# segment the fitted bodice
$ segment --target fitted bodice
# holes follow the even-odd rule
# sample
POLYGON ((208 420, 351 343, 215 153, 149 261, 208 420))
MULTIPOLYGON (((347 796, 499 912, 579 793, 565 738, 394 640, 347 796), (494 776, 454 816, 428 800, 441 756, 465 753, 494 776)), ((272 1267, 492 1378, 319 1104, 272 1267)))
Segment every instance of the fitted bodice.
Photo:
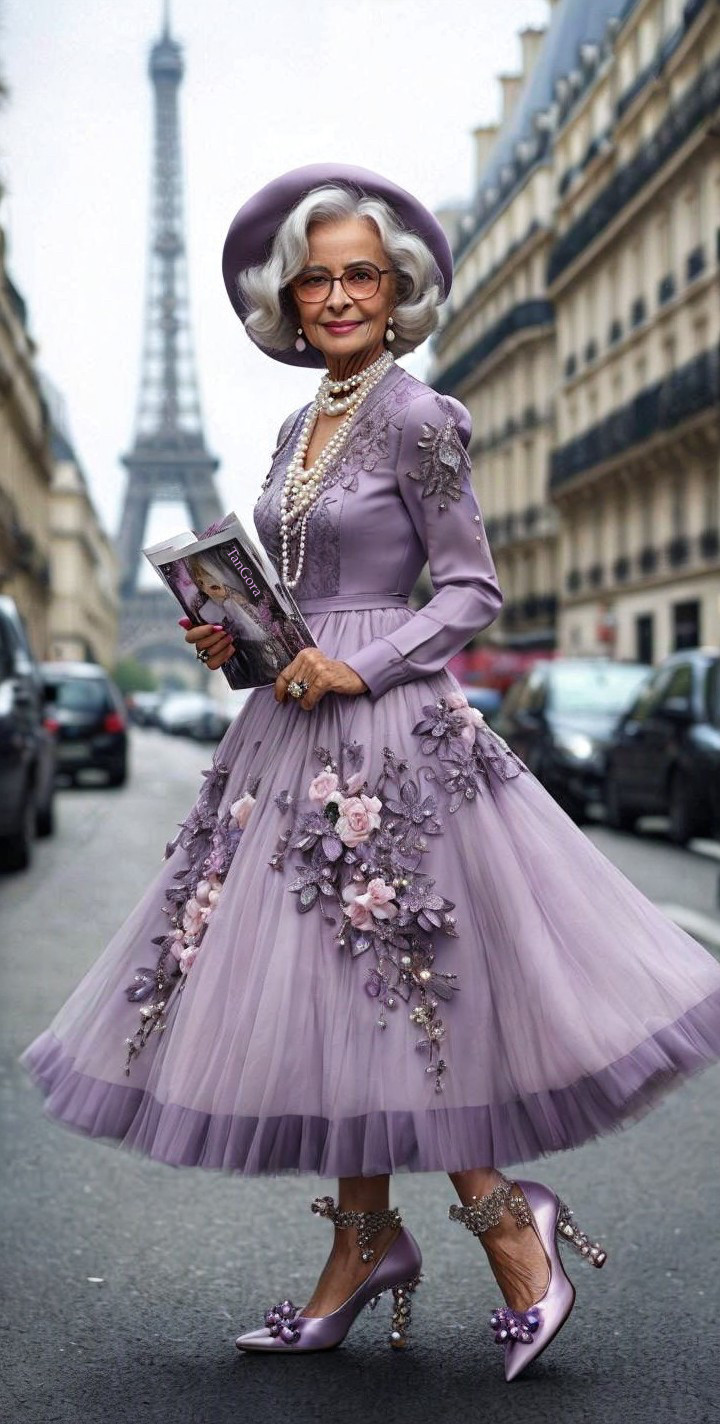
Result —
MULTIPOLYGON (((348 441, 326 473, 321 491, 308 514, 303 574, 292 592, 301 609, 322 598, 382 599, 405 604, 425 561, 425 553, 397 487, 397 460, 405 408, 426 386, 397 365, 393 365, 374 389, 354 417, 348 441)), ((280 541, 280 504, 285 472, 307 408, 303 407, 285 422, 254 512, 255 525, 262 543, 278 571, 282 572, 280 541)), ((299 537, 297 524, 290 541, 290 570, 293 575, 297 564, 299 537)))

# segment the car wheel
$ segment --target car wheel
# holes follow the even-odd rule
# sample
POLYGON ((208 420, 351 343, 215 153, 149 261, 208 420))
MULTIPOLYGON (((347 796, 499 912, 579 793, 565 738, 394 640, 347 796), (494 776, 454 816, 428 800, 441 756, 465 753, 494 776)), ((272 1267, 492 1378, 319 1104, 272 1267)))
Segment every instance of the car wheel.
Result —
POLYGON ((128 774, 126 765, 122 766, 108 773, 108 785, 111 787, 120 787, 126 784, 128 774))
POLYGON ((55 818, 53 801, 51 798, 45 806, 39 809, 36 816, 35 830, 38 837, 47 837, 53 835, 55 830, 55 818))
POLYGON ((688 841, 702 832, 703 828, 697 806, 693 804, 688 793, 688 784, 681 771, 676 770, 671 777, 668 800, 668 836, 675 844, 686 845, 688 841))
POLYGON ((28 794, 23 809, 22 822, 14 834, 0 838, 0 867, 9 872, 25 870, 30 866, 32 855, 32 847, 35 828, 36 811, 32 794, 28 794))
POLYGON ((631 811, 622 800, 617 782, 609 777, 606 782, 605 795, 605 811, 607 824, 613 829, 631 832, 635 829, 637 821, 637 813, 631 811))

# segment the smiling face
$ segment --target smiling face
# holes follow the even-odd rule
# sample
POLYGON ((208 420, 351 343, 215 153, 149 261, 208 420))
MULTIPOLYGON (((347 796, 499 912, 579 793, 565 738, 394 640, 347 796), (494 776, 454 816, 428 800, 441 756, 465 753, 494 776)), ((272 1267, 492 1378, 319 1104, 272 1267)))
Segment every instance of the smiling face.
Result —
MULTIPOLYGON (((324 354, 329 371, 339 379, 361 370, 377 358, 385 348, 384 337, 388 318, 396 303, 395 274, 388 272, 381 276, 378 291, 371 297, 362 299, 348 294, 339 281, 334 282, 331 293, 320 301, 311 303, 294 299, 299 321, 306 340, 324 354)), ((308 231, 309 255, 305 268, 321 267, 337 278, 349 267, 364 261, 372 262, 378 269, 386 269, 391 266, 374 223, 365 217, 342 219, 312 223, 308 231)))

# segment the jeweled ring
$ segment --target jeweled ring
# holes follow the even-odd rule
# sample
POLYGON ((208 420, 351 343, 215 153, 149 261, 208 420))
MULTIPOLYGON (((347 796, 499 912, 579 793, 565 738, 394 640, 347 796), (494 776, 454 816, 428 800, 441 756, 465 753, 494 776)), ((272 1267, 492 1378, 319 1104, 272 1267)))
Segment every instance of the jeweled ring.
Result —
POLYGON ((303 680, 299 681, 293 680, 288 684, 287 692, 294 698, 297 699, 301 698, 307 691, 308 687, 308 683, 303 680))
POLYGON ((197 649, 196 652, 196 658, 206 663, 209 661, 210 654, 209 650, 205 649, 197 649))

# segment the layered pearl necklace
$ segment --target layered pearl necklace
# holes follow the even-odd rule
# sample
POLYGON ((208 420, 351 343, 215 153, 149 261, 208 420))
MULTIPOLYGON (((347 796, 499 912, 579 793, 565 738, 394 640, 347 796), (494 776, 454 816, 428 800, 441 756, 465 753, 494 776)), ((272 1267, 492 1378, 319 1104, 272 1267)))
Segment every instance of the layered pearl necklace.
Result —
POLYGON ((301 577, 304 561, 307 519, 310 506, 316 501, 327 470, 332 465, 348 439, 353 416, 394 362, 393 353, 386 351, 371 365, 345 381, 332 381, 328 372, 323 377, 319 390, 305 417, 296 446, 286 472, 281 500, 281 518, 282 578, 287 588, 294 588, 301 577), (305 470, 304 463, 314 426, 320 411, 329 414, 347 413, 310 468, 305 470), (300 541, 297 565, 294 576, 289 575, 289 546, 291 530, 300 521, 300 541))

